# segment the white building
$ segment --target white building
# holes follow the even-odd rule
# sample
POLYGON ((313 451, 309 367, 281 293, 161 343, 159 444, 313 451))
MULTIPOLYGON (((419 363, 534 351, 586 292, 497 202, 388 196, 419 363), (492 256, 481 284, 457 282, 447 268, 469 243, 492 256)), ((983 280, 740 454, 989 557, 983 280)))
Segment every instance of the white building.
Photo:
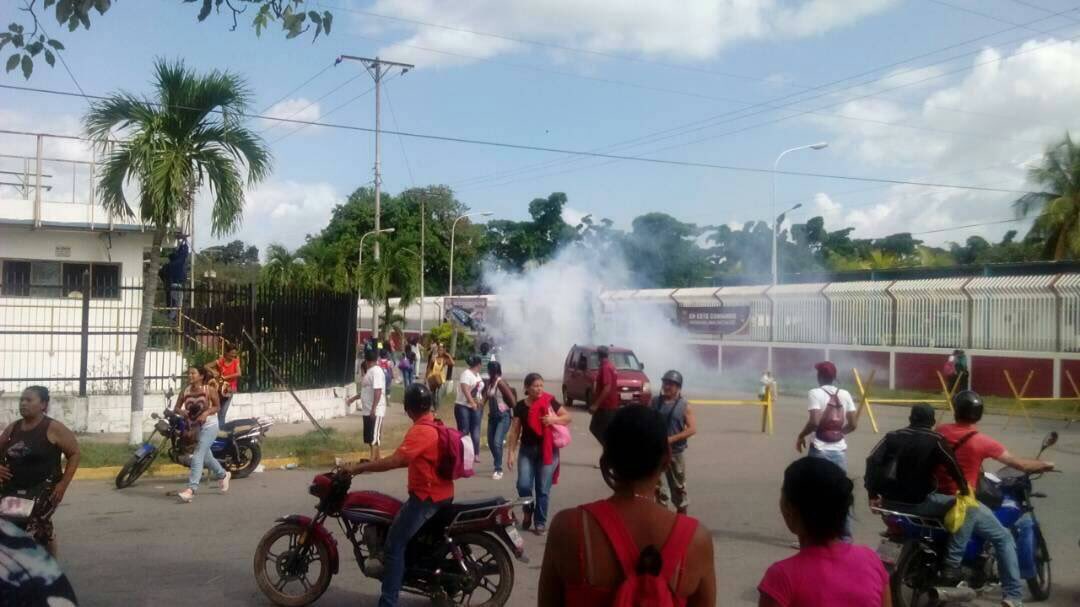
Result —
MULTIPOLYGON (((122 391, 123 377, 130 374, 134 337, 141 313, 141 290, 144 256, 151 244, 151 235, 137 219, 114 216, 97 203, 94 185, 98 168, 87 141, 70 138, 0 131, 0 236, 0 390, 13 391, 36 382, 64 392, 76 391, 81 368, 82 310, 81 291, 83 276, 89 274, 91 292, 88 376, 96 377, 90 391, 122 391)), ((166 355, 176 358, 173 352, 151 352, 148 358, 166 355)))

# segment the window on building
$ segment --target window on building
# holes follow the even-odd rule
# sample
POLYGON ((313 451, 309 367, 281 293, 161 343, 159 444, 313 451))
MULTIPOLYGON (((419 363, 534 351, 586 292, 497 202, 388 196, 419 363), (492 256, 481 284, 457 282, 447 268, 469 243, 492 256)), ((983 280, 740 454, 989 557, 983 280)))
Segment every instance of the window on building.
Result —
POLYGON ((38 260, 14 260, 0 259, 0 296, 55 298, 75 296, 81 292, 83 276, 89 272, 91 291, 91 297, 117 299, 120 295, 120 265, 107 263, 65 262, 38 260))

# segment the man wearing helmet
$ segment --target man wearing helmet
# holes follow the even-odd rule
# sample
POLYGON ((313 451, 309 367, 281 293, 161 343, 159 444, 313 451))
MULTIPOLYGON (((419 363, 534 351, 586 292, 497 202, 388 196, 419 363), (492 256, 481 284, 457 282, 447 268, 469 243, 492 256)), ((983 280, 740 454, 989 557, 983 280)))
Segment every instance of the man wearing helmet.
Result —
MULTIPOLYGON (((982 471, 982 464, 985 459, 993 459, 1005 465, 1027 473, 1045 472, 1053 468, 1053 463, 1013 456, 1001 443, 976 430, 976 424, 981 420, 984 409, 981 397, 975 391, 965 390, 954 395, 953 407, 956 423, 939 425, 937 429, 953 449, 957 461, 969 487, 977 487, 982 471)), ((981 504, 976 508, 967 510, 964 525, 951 537, 945 562, 945 578, 952 580, 959 578, 959 568, 970 537, 974 533, 994 544, 1004 597, 1002 607, 1016 607, 1022 604, 1023 594, 1015 543, 1011 533, 998 520, 990 509, 981 504)), ((957 492, 957 485, 946 471, 939 468, 937 472, 938 493, 951 499, 957 492)))
POLYGON ((431 391, 427 386, 418 383, 407 387, 404 397, 404 410, 413 423, 397 450, 389 457, 375 461, 345 464, 341 467, 344 472, 352 475, 408 468, 408 500, 402 505, 387 534, 385 553, 385 571, 382 580, 382 595, 379 602, 380 607, 397 606, 405 571, 405 552, 409 542, 424 524, 436 514, 441 507, 451 502, 454 494, 453 482, 440 477, 437 472, 439 457, 439 436, 432 411, 433 401, 431 391))
POLYGON ((673 503, 679 513, 686 515, 689 503, 686 485, 686 469, 684 455, 687 445, 687 439, 696 433, 696 422, 688 402, 681 394, 683 375, 678 370, 669 370, 663 375, 661 394, 653 398, 652 407, 662 414, 666 421, 671 457, 669 466, 659 481, 657 488, 657 501, 666 507, 669 503, 673 503))

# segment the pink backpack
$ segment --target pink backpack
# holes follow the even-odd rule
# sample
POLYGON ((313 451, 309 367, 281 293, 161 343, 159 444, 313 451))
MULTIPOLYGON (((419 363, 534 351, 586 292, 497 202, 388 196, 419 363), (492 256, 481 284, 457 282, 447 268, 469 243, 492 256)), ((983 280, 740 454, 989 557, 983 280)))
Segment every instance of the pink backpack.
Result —
POLYGON ((685 563, 687 551, 698 526, 697 520, 680 514, 663 548, 658 550, 652 545, 640 551, 617 511, 609 501, 603 500, 583 506, 601 526, 619 560, 624 579, 616 590, 611 607, 676 607, 684 604, 672 588, 672 582, 675 578, 676 568, 685 563))
POLYGON ((821 389, 830 397, 821 416, 815 435, 818 439, 826 443, 835 443, 844 439, 843 429, 845 425, 845 410, 839 399, 839 388, 836 392, 830 393, 823 388, 821 389))
POLYGON ((434 422, 424 422, 424 424, 435 428, 438 434, 438 460, 436 464, 436 472, 440 478, 452 481, 473 476, 475 455, 471 437, 447 426, 438 420, 434 422))

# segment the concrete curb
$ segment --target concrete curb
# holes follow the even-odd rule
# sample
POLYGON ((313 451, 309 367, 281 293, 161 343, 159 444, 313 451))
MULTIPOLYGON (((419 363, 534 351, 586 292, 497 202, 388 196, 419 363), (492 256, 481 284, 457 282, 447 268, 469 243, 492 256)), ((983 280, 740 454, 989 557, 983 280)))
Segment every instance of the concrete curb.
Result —
MULTIPOLYGON (((120 466, 106 466, 108 467, 81 468, 75 472, 74 480, 97 480, 114 479, 123 467, 120 466)), ((170 463, 157 466, 146 473, 143 477, 164 477, 187 476, 189 468, 170 463)), ((284 457, 282 458, 269 458, 261 460, 261 464, 267 470, 275 469, 292 464, 297 466, 301 466, 299 458, 293 457, 284 457)), ((362 459, 367 459, 368 454, 359 452, 347 452, 335 456, 347 461, 356 461, 362 459)))

